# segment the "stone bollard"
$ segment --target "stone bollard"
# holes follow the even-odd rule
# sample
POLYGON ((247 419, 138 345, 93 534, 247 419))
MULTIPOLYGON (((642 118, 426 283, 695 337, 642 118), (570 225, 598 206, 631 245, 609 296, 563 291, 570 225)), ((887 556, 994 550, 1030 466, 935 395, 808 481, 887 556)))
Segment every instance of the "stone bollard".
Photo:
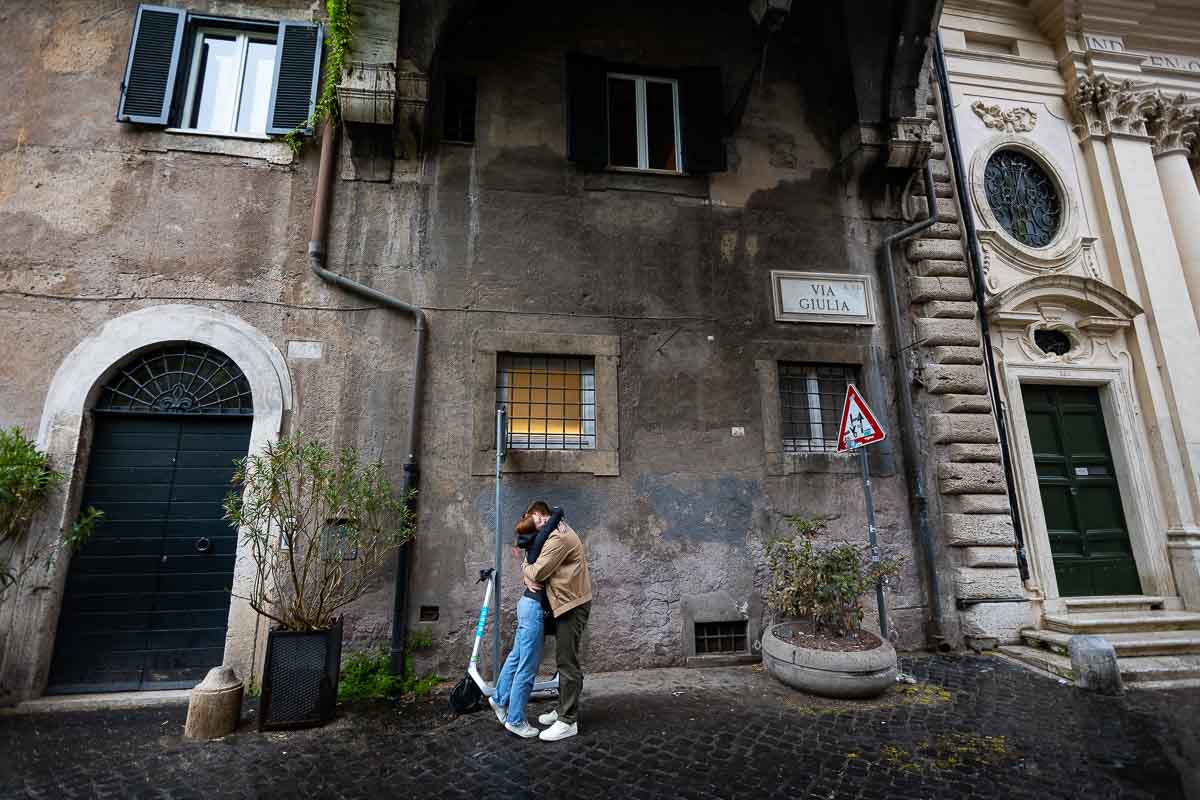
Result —
POLYGON ((1076 685, 1084 689, 1095 691, 1102 694, 1117 694, 1122 691, 1123 685, 1116 653, 1111 643, 1102 636, 1092 635, 1077 635, 1071 637, 1067 643, 1076 685))
POLYGON ((240 717, 244 686, 232 668, 223 666, 211 669, 203 681, 192 690, 184 732, 185 737, 201 739, 213 739, 222 737, 236 730, 240 717))

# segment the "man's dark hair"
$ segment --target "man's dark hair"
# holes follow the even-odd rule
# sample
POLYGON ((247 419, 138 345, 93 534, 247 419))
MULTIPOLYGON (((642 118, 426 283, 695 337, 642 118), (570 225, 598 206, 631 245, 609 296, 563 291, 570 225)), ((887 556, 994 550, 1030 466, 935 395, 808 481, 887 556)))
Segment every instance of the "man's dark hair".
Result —
POLYGON ((537 500, 530 504, 526 511, 524 516, 528 516, 535 513, 539 513, 548 517, 552 514, 550 506, 545 501, 537 500))

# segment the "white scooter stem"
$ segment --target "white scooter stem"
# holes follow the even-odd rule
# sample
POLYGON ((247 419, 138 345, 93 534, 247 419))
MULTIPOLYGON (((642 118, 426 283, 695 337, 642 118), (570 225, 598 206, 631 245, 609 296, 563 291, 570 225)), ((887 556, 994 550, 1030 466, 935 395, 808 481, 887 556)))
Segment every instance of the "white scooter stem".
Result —
MULTIPOLYGON (((478 622, 476 627, 474 643, 467 673, 486 697, 492 697, 495 692, 495 687, 485 681, 478 671, 478 661, 480 647, 486 626, 493 591, 494 579, 490 574, 485 587, 485 592, 478 622)), ((535 693, 559 690, 559 676, 557 672, 550 680, 542 681, 536 681, 533 687, 535 693)))

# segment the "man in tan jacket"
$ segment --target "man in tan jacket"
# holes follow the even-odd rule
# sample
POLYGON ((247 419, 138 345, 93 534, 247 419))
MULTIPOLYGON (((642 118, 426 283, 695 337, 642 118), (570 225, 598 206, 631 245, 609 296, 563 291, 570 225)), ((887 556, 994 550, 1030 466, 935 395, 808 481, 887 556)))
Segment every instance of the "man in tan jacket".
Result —
MULTIPOLYGON (((556 656, 560 682, 560 696, 558 709, 539 716, 539 722, 550 727, 542 731, 539 738, 545 741, 556 741, 576 735, 578 731, 577 720, 578 703, 584 677, 579 662, 579 649, 590 612, 592 589, 585 552, 579 537, 564 519, 551 534, 536 561, 523 567, 523 575, 526 586, 535 591, 545 588, 556 624, 556 656)), ((546 520, 538 520, 538 524, 544 524, 546 520)))

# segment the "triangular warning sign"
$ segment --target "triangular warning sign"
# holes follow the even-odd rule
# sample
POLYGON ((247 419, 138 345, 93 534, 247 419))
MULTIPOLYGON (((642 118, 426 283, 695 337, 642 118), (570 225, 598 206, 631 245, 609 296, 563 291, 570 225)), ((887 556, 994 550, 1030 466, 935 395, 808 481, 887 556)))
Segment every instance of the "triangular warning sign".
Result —
POLYGON ((846 396, 841 416, 837 442, 837 452, 841 453, 881 441, 887 436, 855 386, 848 383, 846 396))

